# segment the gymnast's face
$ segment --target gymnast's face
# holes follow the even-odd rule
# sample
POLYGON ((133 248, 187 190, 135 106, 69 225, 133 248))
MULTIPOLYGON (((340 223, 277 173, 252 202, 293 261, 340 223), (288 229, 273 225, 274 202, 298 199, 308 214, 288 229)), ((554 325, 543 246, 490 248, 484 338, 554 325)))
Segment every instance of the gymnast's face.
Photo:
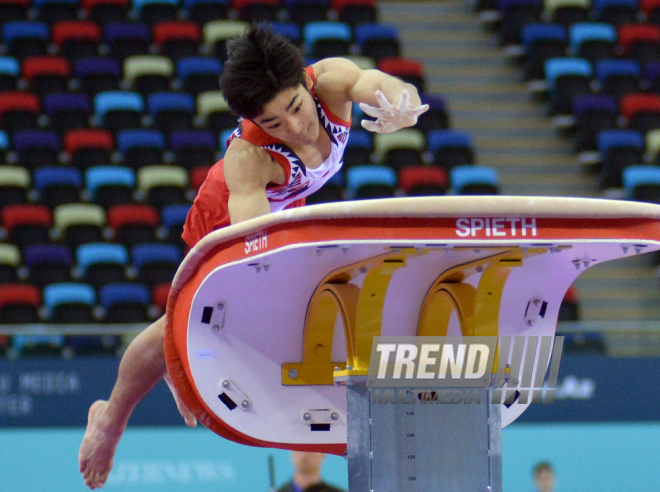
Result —
POLYGON ((288 89, 278 93, 276 97, 265 105, 263 113, 253 120, 258 125, 269 135, 289 145, 298 146, 309 145, 315 143, 319 135, 320 126, 313 98, 309 91, 314 83, 306 73, 306 87, 302 84, 295 88, 288 89))

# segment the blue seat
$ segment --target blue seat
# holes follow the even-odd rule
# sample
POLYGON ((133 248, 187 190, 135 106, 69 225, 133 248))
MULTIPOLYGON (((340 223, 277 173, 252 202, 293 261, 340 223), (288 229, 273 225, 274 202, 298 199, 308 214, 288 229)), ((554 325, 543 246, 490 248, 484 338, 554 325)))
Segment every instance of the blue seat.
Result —
POLYGON ((9 46, 17 39, 22 38, 36 38, 47 42, 49 38, 49 30, 46 24, 41 22, 27 21, 12 21, 2 24, 2 38, 4 43, 9 46))
POLYGON ((117 135, 116 141, 117 147, 121 152, 127 152, 132 149, 137 148, 153 148, 165 151, 166 143, 163 133, 158 130, 152 129, 129 129, 120 131, 117 135))
POLYGON ((195 102, 192 96, 186 93, 162 92, 150 94, 147 98, 147 106, 149 114, 155 117, 159 113, 163 111, 185 111, 194 114, 195 112, 195 102))
POLYGON ((145 42, 149 42, 149 30, 147 26, 138 23, 121 22, 117 23, 112 23, 105 25, 103 35, 105 42, 111 45, 121 39, 127 39, 140 40, 145 42))
POLYGON ((59 136, 54 131, 40 130, 23 130, 13 133, 12 138, 12 146, 15 151, 19 153, 23 152, 25 150, 33 148, 50 149, 54 151, 58 151, 61 149, 59 136))
POLYGON ((219 136, 219 141, 220 149, 224 152, 228 151, 227 150, 227 142, 233 133, 235 131, 232 129, 228 129, 223 131, 222 131, 219 136))
POLYGON ((606 59, 600 60, 595 64, 595 74, 597 79, 602 83, 612 76, 629 76, 637 78, 641 77, 642 73, 640 64, 636 60, 628 59, 606 59))
POLYGON ((597 146, 602 155, 606 155, 610 151, 615 148, 633 148, 643 152, 645 147, 644 137, 640 132, 633 130, 613 129, 600 132, 597 139, 597 146))
POLYGON ((534 43, 541 41, 555 40, 556 41, 567 42, 567 32, 565 27, 559 24, 545 23, 531 23, 523 26, 521 32, 521 39, 524 46, 529 51, 534 43))
POLYGON ((644 135, 640 132, 633 130, 609 129, 600 132, 597 137, 597 147, 602 157, 600 188, 617 188, 622 186, 622 171, 629 166, 641 164, 645 150, 645 144, 644 135))
POLYGON ((613 46, 617 41, 617 34, 615 29, 611 24, 588 22, 586 23, 577 23, 570 26, 569 31, 569 35, 570 45, 576 55, 579 51, 580 47, 584 42, 597 41, 603 41, 611 43, 613 46))
POLYGON ((94 101, 95 113, 103 119, 109 111, 131 111, 139 113, 144 112, 144 102, 142 96, 138 93, 133 92, 111 91, 96 94, 94 101))
POLYGON ((9 149, 10 145, 10 140, 8 135, 6 131, 2 130, 0 130, 0 151, 5 152, 9 149))
POLYGON ((373 150, 373 137, 371 133, 365 130, 359 129, 351 130, 350 137, 347 144, 347 147, 359 147, 370 150, 373 150))
POLYGON ((387 39, 398 40, 398 31, 396 26, 378 23, 366 23, 355 26, 354 38, 356 42, 361 45, 371 40, 378 39, 387 39))
POLYGON ((222 62, 217 59, 209 57, 186 57, 178 60, 176 64, 176 74, 179 79, 183 80, 193 75, 211 75, 220 76, 222 69, 222 62))
POLYGON ((297 45, 301 43, 302 39, 302 33, 300 28, 297 24, 288 22, 286 23, 280 22, 268 23, 274 32, 288 39, 297 45))
POLYGON ((635 188, 642 186, 651 185, 660 187, 660 167, 649 165, 637 165, 626 167, 622 172, 622 182, 628 198, 633 198, 635 188))
POLYGON ((0 56, 0 75, 13 77, 15 78, 20 76, 20 65, 17 59, 13 57, 9 56, 0 56))
POLYGON ((162 4, 176 6, 180 4, 179 0, 133 0, 132 4, 134 8, 139 14, 145 6, 149 5, 158 4, 162 4))
POLYGON ((389 188, 393 191, 397 185, 397 179, 396 172, 391 168, 386 166, 368 165, 358 165, 347 170, 346 175, 347 186, 349 193, 352 197, 359 197, 361 189, 368 186, 381 186, 389 188))
POLYGON ((114 283, 102 286, 99 292, 100 303, 104 308, 108 309, 112 308, 118 304, 140 304, 146 307, 151 303, 151 296, 149 290, 145 285, 134 283, 114 283))
POLYGON ((450 171, 450 181, 452 189, 459 194, 496 194, 499 184, 498 174, 493 168, 482 166, 465 165, 453 167, 450 171))
POLYGON ((29 268, 33 268, 41 266, 45 264, 56 264, 63 265, 67 268, 73 266, 73 256, 70 249, 64 245, 52 244, 38 244, 25 247, 23 251, 23 264, 29 268))
POLYGON ((609 23, 617 27, 624 24, 634 23, 638 22, 637 15, 639 8, 638 0, 593 0, 592 5, 592 12, 599 21, 609 23))
POLYGON ((324 22, 312 22, 305 25, 303 29, 303 37, 305 44, 309 47, 313 46, 318 40, 325 39, 340 39, 350 43, 352 34, 350 26, 346 24, 337 22, 324 22))
POLYGON ((43 101, 44 113, 50 116, 61 111, 73 112, 71 111, 78 111, 90 114, 92 110, 91 100, 86 94, 78 93, 52 93, 44 96, 43 101))
POLYGON ((556 82, 558 78, 565 76, 581 76, 587 78, 592 78, 592 69, 591 65, 586 59, 570 57, 563 57, 559 58, 554 58, 550 59, 545 62, 545 74, 550 93, 556 91, 556 82))
POLYGON ((86 305, 91 307, 96 304, 96 293, 93 287, 87 284, 73 283, 68 282, 66 283, 51 284, 45 287, 43 291, 43 298, 45 306, 49 309, 53 310, 62 305, 79 304, 86 305))
POLYGON ((111 58, 87 58, 83 59, 79 59, 74 62, 74 70, 75 76, 79 79, 90 76, 105 76, 114 77, 117 79, 121 79, 121 66, 118 60, 111 58))
POLYGON ((191 204, 177 204, 165 206, 163 209, 161 217, 162 225, 168 229, 181 226, 185 223, 188 213, 191 207, 191 204))
POLYGON ((87 170, 85 176, 85 187, 93 199, 98 189, 107 186, 122 186, 130 188, 135 188, 136 184, 136 176, 134 170, 127 167, 119 166, 96 166, 87 170))
POLYGON ((465 132, 452 130, 433 130, 427 134, 427 143, 429 150, 433 152, 449 147, 457 148, 459 147, 472 148, 472 143, 470 135, 465 132))
POLYGON ((182 130, 180 131, 172 132, 169 137, 169 145, 171 150, 175 152, 190 148, 199 147, 210 148, 214 149, 217 147, 215 139, 212 132, 204 130, 182 130))
POLYGON ((619 108, 616 99, 608 95, 596 94, 590 94, 578 96, 572 101, 572 111, 575 117, 579 119, 584 115, 591 112, 607 113, 615 117, 619 112, 619 108))
POLYGON ((70 186, 76 189, 82 188, 82 175, 79 169, 70 167, 57 166, 55 167, 44 167, 36 169, 33 176, 33 187, 42 193, 46 188, 54 186, 70 186))
POLYGON ((639 3, 638 0, 592 0, 592 7, 595 12, 600 15, 605 9, 614 7, 617 8, 629 8, 633 10, 637 11, 639 7, 639 3))
POLYGON ((131 250, 131 255, 133 263, 136 267, 141 268, 151 263, 174 263, 178 264, 182 258, 180 249, 176 246, 172 244, 147 243, 134 246, 131 250))
POLYGON ((120 244, 98 243, 88 243, 79 246, 76 251, 76 263, 83 275, 91 265, 100 264, 115 264, 123 266, 127 266, 129 262, 128 252, 124 246, 120 244))

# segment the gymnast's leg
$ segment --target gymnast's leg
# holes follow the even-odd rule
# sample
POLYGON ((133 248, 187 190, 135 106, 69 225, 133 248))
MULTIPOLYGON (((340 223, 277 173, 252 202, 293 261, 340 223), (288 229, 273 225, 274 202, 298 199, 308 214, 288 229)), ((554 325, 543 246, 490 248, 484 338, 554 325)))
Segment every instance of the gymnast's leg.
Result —
POLYGON ((99 400, 93 403, 89 411, 87 429, 79 453, 79 465, 86 485, 92 489, 103 486, 111 469, 116 448, 132 412, 141 399, 152 389, 161 378, 165 377, 175 398, 178 408, 188 425, 192 427, 196 425, 196 420, 179 398, 167 376, 163 342, 165 323, 164 315, 138 335, 129 345, 120 363, 117 381, 108 401, 99 400))

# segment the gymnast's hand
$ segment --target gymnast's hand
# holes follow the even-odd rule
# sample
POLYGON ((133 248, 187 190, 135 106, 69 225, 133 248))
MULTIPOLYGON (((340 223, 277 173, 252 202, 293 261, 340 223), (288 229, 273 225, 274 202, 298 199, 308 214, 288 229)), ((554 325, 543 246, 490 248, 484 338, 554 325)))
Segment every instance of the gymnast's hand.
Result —
POLYGON ((375 121, 367 120, 361 120, 362 127, 369 131, 379 133, 390 133, 402 128, 412 126, 416 124, 419 116, 429 109, 429 105, 422 105, 418 107, 413 107, 408 104, 409 96, 408 89, 403 89, 398 105, 394 107, 380 90, 376 91, 375 95, 380 107, 374 107, 360 102, 359 107, 368 115, 377 118, 375 121))

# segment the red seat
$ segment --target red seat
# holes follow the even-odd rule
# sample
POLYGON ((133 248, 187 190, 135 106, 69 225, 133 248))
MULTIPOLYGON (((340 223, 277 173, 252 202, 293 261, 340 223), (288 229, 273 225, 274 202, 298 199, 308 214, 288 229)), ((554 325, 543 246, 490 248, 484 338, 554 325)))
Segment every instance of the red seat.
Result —
POLYGON ((190 40, 199 43, 201 40, 201 31, 200 27, 197 23, 188 21, 164 21, 166 22, 161 22, 154 26, 153 31, 153 40, 158 45, 162 45, 168 41, 175 40, 190 40))
POLYGON ((68 78, 71 74, 71 66, 68 60, 64 57, 50 56, 35 56, 24 59, 22 66, 22 76, 29 81, 39 76, 51 76, 53 75, 68 78))
POLYGON ((419 62, 415 60, 399 57, 388 57, 379 61, 378 65, 378 69, 384 72, 402 79, 403 80, 416 86, 416 87, 420 93, 425 92, 425 84, 423 71, 423 65, 419 62))
POLYGON ((108 212, 108 223, 111 228, 116 230, 127 225, 145 225, 150 227, 154 227, 160 224, 160 217, 156 208, 148 205, 134 204, 122 204, 111 207, 108 212))
POLYGON ((345 7, 349 5, 353 5, 357 4, 364 5, 374 5, 376 0, 331 0, 331 7, 339 13, 345 7))
POLYGON ((0 93, 0 123, 4 128, 6 122, 2 121, 2 117, 5 113, 22 112, 27 112, 32 113, 36 116, 41 111, 41 105, 38 96, 32 93, 22 92, 6 92, 4 93, 0 93))
POLYGON ((639 42, 660 42, 660 27, 650 24, 627 24, 619 27, 618 34, 619 45, 623 48, 624 52, 628 52, 632 44, 639 42))
POLYGON ((37 287, 27 284, 0 284, 0 309, 12 304, 18 304, 31 305, 38 308, 41 304, 41 292, 37 287))
POLYGON ((73 154, 82 149, 96 148, 111 151, 114 147, 114 143, 112 135, 109 131, 98 129, 78 129, 67 132, 64 137, 64 150, 70 154, 73 154))
POLYGON ((196 167, 190 171, 190 184, 193 189, 198 190, 204 182, 211 167, 212 166, 202 166, 200 167, 196 167))
POLYGON ((163 310, 166 308, 168 297, 171 286, 172 285, 168 283, 155 285, 152 291, 152 299, 154 304, 158 307, 163 310))
POLYGON ((637 113, 646 112, 660 112, 660 95, 647 93, 632 93, 623 96, 620 101, 621 112, 624 117, 629 120, 637 113))
POLYGON ((62 21, 55 24, 52 29, 52 40, 56 45, 61 46, 68 41, 75 40, 73 41, 86 40, 96 43, 100 43, 102 39, 102 33, 99 25, 90 21, 62 21))
POLYGON ((52 218, 50 210, 44 205, 34 204, 18 204, 5 207, 0 213, 0 219, 4 228, 9 232, 15 227, 24 225, 41 226, 47 228, 52 227, 52 218))
POLYGON ((447 189, 449 185, 449 180, 446 171, 442 168, 438 167, 416 166, 409 166, 401 169, 398 174, 399 186, 406 194, 414 194, 416 188, 426 187, 431 188, 437 188, 437 191, 444 193, 447 189))

